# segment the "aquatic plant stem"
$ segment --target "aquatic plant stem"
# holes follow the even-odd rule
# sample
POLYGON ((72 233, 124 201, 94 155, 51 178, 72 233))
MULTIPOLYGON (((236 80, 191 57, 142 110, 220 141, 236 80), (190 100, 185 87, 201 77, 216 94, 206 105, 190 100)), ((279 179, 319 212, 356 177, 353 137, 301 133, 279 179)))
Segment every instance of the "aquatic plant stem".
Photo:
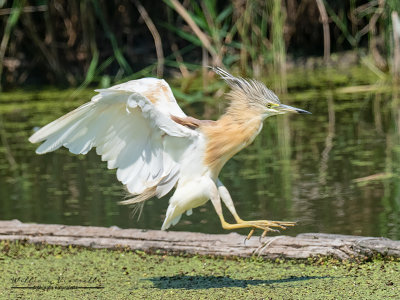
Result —
POLYGON ((13 28, 16 24, 20 16, 23 7, 25 2, 24 0, 20 1, 14 1, 12 10, 5 27, 3 37, 1 41, 0 48, 0 92, 2 88, 1 82, 1 78, 4 64, 4 60, 5 54, 11 33, 13 28))
POLYGON ((329 62, 330 56, 330 38, 329 25, 329 21, 328 17, 323 0, 316 0, 317 4, 321 17, 321 21, 323 25, 324 43, 324 61, 326 65, 329 62))
POLYGON ((157 29, 152 21, 143 5, 137 0, 132 0, 139 12, 146 25, 151 33, 154 40, 158 62, 157 63, 157 75, 160 79, 161 78, 163 77, 164 67, 164 60, 165 62, 163 51, 162 43, 160 35, 157 29))

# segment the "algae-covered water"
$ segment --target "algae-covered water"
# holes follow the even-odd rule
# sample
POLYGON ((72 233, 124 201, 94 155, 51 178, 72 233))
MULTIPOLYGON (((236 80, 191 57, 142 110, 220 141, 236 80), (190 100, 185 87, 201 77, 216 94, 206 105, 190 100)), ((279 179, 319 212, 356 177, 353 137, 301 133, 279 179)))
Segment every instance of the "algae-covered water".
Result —
POLYGON ((151 255, 141 252, 79 249, 72 247, 22 245, 18 243, 0 242, 0 299, 7 299, 228 299, 398 299, 400 280, 400 262, 375 260, 361 264, 349 261, 340 263, 331 259, 308 261, 265 261, 257 259, 238 259, 232 260, 220 258, 194 257, 159 255, 151 255))
MULTIPOLYGON (((311 111, 313 115, 296 115, 271 117, 266 120, 262 132, 252 145, 235 156, 223 169, 220 177, 230 191, 242 219, 265 219, 298 221, 298 225, 284 234, 293 235, 303 232, 322 232, 387 237, 400 240, 400 108, 399 91, 367 69, 353 68, 346 70, 297 71, 288 76, 288 94, 279 94, 282 102, 311 111)), ((35 130, 89 100, 94 93, 90 90, 64 90, 42 89, 31 91, 17 91, 0 94, 0 219, 17 219, 27 222, 107 226, 116 225, 123 228, 160 229, 169 198, 147 201, 139 221, 131 216, 131 209, 116 204, 127 195, 121 184, 117 181, 114 170, 107 170, 105 163, 92 150, 87 156, 76 156, 63 149, 41 156, 35 154, 36 145, 31 145, 27 139, 35 130)), ((201 85, 171 81, 178 100, 188 114, 200 118, 217 118, 223 111, 224 103, 214 97, 224 85, 221 81, 210 81, 202 92, 201 85)), ((223 233, 211 203, 194 210, 192 217, 185 216, 173 230, 181 230, 214 233, 223 233)), ((266 78, 267 85, 273 86, 273 80, 266 78)), ((226 211, 227 219, 232 219, 226 211)))

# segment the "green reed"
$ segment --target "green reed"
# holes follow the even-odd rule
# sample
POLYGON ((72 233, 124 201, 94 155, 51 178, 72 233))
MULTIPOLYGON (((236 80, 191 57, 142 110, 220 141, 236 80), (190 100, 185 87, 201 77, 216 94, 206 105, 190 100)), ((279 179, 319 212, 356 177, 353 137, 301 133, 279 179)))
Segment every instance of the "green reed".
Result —
MULTIPOLYGON (((73 0, 63 3, 42 0, 39 4, 19 0, 0 2, 0 30, 2 34, 0 46, 0 86, 10 87, 28 83, 44 83, 82 86, 102 84, 106 85, 130 78, 154 75, 161 65, 167 68, 166 73, 171 75, 177 68, 185 78, 207 65, 221 65, 236 73, 257 78, 272 73, 276 75, 275 87, 280 93, 285 91, 286 66, 296 52, 307 54, 309 35, 321 35, 323 23, 314 22, 321 18, 316 1, 242 0, 186 0, 165 0, 154 5, 143 0, 136 2, 147 11, 148 17, 154 24, 153 30, 160 32, 157 45, 134 3, 126 0, 103 1, 99 0, 81 1, 73 0), (301 29, 308 25, 311 19, 316 25, 305 34, 301 29), (15 66, 11 66, 10 61, 15 61, 15 66), (294 40, 297 44, 293 51, 294 40)), ((387 72, 393 64, 394 50, 392 12, 400 12, 400 0, 360 1, 356 0, 344 1, 322 0, 323 5, 329 18, 330 48, 326 53, 347 49, 357 52, 365 65, 377 72, 387 72)), ((325 46, 322 42, 314 46, 322 53, 325 46)), ((380 76, 389 81, 391 76, 380 76)))

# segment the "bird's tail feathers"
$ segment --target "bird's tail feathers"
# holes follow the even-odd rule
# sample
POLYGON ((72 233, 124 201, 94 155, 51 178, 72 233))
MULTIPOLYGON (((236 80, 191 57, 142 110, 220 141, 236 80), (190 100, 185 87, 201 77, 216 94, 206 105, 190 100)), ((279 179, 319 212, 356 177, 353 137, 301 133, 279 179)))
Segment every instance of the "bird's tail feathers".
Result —
POLYGON ((118 204, 123 205, 128 205, 140 203, 145 201, 155 196, 156 196, 156 190, 157 186, 153 186, 149 188, 148 188, 142 193, 132 198, 118 202, 118 204))
POLYGON ((118 202, 118 204, 123 205, 132 205, 132 211, 131 216, 132 220, 134 218, 136 214, 138 214, 138 218, 137 218, 139 221, 144 206, 144 202, 149 199, 155 196, 156 196, 156 186, 155 186, 148 188, 142 193, 132 198, 118 202))

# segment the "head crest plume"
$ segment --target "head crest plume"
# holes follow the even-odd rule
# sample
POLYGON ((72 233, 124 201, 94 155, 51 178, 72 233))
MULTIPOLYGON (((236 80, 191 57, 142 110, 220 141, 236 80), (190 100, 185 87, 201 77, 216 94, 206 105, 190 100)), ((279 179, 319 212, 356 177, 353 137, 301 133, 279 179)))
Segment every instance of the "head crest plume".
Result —
POLYGON ((211 67, 212 70, 217 74, 234 90, 240 90, 250 99, 257 102, 268 100, 269 101, 277 104, 281 104, 280 103, 279 99, 274 92, 269 89, 262 83, 256 80, 250 79, 245 79, 241 77, 236 77, 219 67, 211 67))

